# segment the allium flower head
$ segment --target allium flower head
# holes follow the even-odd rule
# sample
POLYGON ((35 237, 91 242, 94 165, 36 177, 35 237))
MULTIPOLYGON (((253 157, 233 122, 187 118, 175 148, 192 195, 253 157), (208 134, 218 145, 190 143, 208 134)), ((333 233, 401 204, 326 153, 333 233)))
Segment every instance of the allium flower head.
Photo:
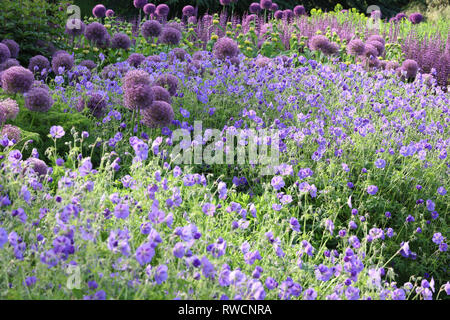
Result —
POLYGON ((36 173, 40 176, 43 176, 47 174, 48 168, 48 167, 45 162, 37 158, 31 157, 25 161, 25 166, 30 168, 36 173))
POLYGON ((124 95, 124 103, 125 107, 131 110, 136 110, 140 109, 142 110, 148 108, 152 105, 154 99, 153 92, 149 84, 134 84, 136 85, 126 87, 124 95))
POLYGON ((89 93, 85 98, 81 97, 79 99, 76 108, 79 112, 81 112, 87 107, 92 115, 97 118, 101 118, 106 112, 107 110, 106 99, 101 93, 95 92, 93 93, 89 93))
POLYGON ((95 17, 100 18, 101 18, 105 17, 106 13, 106 9, 104 5, 100 4, 98 4, 92 9, 92 13, 95 17))
POLYGON ((377 57, 378 55, 378 51, 376 47, 369 43, 366 43, 365 46, 364 56, 369 57, 367 58, 373 57, 377 57))
POLYGON ((283 15, 283 11, 281 10, 276 10, 274 14, 274 17, 277 19, 282 19, 283 15))
POLYGON ((263 9, 270 10, 272 5, 272 1, 270 0, 261 0, 260 3, 260 7, 263 9))
POLYGON ((25 95, 25 107, 31 111, 40 112, 47 112, 52 106, 54 102, 48 90, 44 88, 38 87, 34 87, 29 90, 25 95))
POLYGON ((171 105, 166 102, 162 101, 153 101, 153 104, 148 108, 142 111, 142 123, 150 128, 154 128, 166 126, 170 125, 174 117, 174 113, 171 105))
POLYGON ((156 15, 160 17, 167 17, 169 13, 170 9, 169 8, 166 4, 160 4, 156 7, 155 11, 156 15))
POLYGON ((106 14, 106 17, 112 17, 116 14, 115 13, 112 9, 108 9, 105 14, 106 14))
POLYGON ((109 39, 109 34, 106 28, 103 24, 97 22, 93 22, 86 26, 85 31, 84 33, 87 39, 96 45, 102 45, 106 44, 109 39))
POLYGON ((21 129, 13 125, 7 124, 5 125, 4 125, 0 133, 0 137, 2 138, 6 135, 9 140, 14 140, 16 143, 20 141, 21 135, 21 129))
POLYGON ((44 73, 44 77, 47 74, 50 68, 50 64, 49 60, 45 57, 41 55, 37 55, 33 57, 29 60, 29 62, 28 69, 32 72, 41 75, 44 73))
POLYGON ((183 7, 182 12, 183 15, 189 17, 194 15, 195 14, 195 10, 193 6, 189 5, 185 5, 187 6, 183 7))
POLYGON ((60 53, 52 58, 52 69, 55 74, 60 75, 67 71, 71 70, 74 65, 74 60, 73 56, 67 53, 60 53), (64 70, 60 69, 64 67, 64 70))
POLYGON ((367 39, 367 41, 377 41, 383 44, 384 47, 385 43, 385 39, 380 35, 375 34, 370 36, 367 39))
POLYGON ((18 60, 11 58, 9 59, 7 59, 4 63, 0 64, 0 72, 4 71, 14 66, 20 66, 20 62, 18 60))
POLYGON ((423 15, 419 13, 413 13, 409 16, 409 20, 414 24, 418 24, 423 21, 423 15))
POLYGON ((3 63, 7 61, 11 56, 11 54, 9 48, 5 44, 1 43, 0 44, 0 63, 3 63))
POLYGON ((232 58, 238 55, 239 51, 238 44, 233 39, 226 37, 222 37, 224 38, 221 38, 215 43, 213 47, 213 51, 214 57, 220 60, 225 60, 227 57, 231 59, 232 58))
POLYGON ((386 64, 385 69, 388 70, 395 70, 399 67, 399 63, 396 61, 388 61, 386 64))
POLYGON ((133 53, 128 57, 127 62, 128 62, 130 66, 132 66, 136 68, 145 60, 145 56, 143 54, 139 53, 133 53))
POLYGON ((122 49, 126 50, 130 48, 131 44, 131 41, 128 35, 124 33, 115 33, 111 41, 111 47, 117 49, 122 49))
POLYGON ((365 45, 363 41, 359 39, 354 39, 350 41, 347 46, 347 53, 354 56, 361 55, 365 52, 365 45))
POLYGON ((170 104, 171 102, 171 97, 169 92, 164 88, 156 85, 157 86, 152 86, 151 89, 153 92, 154 100, 157 101, 164 101, 170 104))
POLYGON ((10 98, 6 98, 8 99, 0 100, 0 115, 4 115, 4 121, 7 120, 14 120, 19 112, 19 108, 18 103, 14 100, 10 98))
POLYGON ((148 15, 149 14, 151 14, 155 12, 156 8, 156 6, 155 5, 151 3, 147 3, 143 8, 144 13, 148 15))
POLYGON ((34 79, 33 73, 31 71, 20 66, 14 66, 2 72, 1 77, 2 87, 6 92, 11 93, 25 93, 30 89, 34 79))
POLYGON ((175 95, 176 92, 178 87, 178 82, 179 82, 178 78, 171 74, 163 74, 158 77, 154 83, 154 85, 157 85, 167 89, 171 96, 175 95))
POLYGON ((128 71, 123 79, 123 90, 125 91, 129 89, 127 88, 130 88, 139 84, 144 85, 144 84, 149 85, 151 84, 150 76, 145 70, 139 69, 135 69, 137 70, 132 70, 128 71))
POLYGON ((141 9, 146 5, 148 1, 146 0, 133 0, 133 4, 136 8, 141 9))
POLYGON ((161 31, 160 41, 165 44, 172 45, 177 45, 180 41, 182 36, 181 31, 173 27, 167 27, 167 26, 161 31))
POLYGON ((261 10, 260 4, 255 2, 253 3, 251 3, 249 7, 249 12, 253 14, 256 14, 260 12, 261 10))
POLYGON ((270 10, 274 12, 278 10, 279 8, 278 4, 274 3, 273 2, 271 7, 270 10))
POLYGON ((144 38, 149 39, 147 38, 157 37, 161 34, 162 28, 162 27, 161 23, 156 20, 149 20, 144 23, 141 28, 141 34, 142 34, 144 38))
POLYGON ((410 59, 406 59, 402 64, 401 69, 402 71, 406 71, 406 78, 415 78, 416 75, 419 67, 416 61, 410 59))
POLYGON ((174 59, 175 58, 179 60, 180 61, 185 61, 185 57, 187 53, 183 48, 174 48, 169 54, 169 61, 171 61, 171 63, 174 59))
POLYGON ((288 9, 284 10, 283 11, 283 18, 284 18, 288 21, 289 21, 293 18, 294 14, 292 10, 288 9))
POLYGON ((306 15, 306 11, 303 5, 298 5, 294 7, 293 11, 296 16, 306 15))
POLYGON ((326 36, 320 35, 314 35, 310 40, 309 42, 309 46, 311 50, 316 51, 320 51, 327 55, 329 55, 333 54, 337 52, 339 48, 336 44, 330 42, 329 40, 326 36))
POLYGON ((368 41, 367 41, 366 45, 371 45, 377 49, 377 56, 381 56, 383 54, 384 50, 385 49, 383 44, 380 42, 376 40, 370 40, 368 41))
POLYGON ((1 43, 7 46, 10 52, 10 57, 13 58, 18 58, 18 56, 20 49, 18 43, 11 39, 5 39, 1 41, 1 43))

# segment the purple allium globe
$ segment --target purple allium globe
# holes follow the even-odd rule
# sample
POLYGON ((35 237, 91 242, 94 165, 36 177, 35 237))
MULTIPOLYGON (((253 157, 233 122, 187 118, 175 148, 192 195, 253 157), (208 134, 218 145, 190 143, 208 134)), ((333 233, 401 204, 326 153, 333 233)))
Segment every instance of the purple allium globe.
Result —
POLYGON ((367 41, 377 41, 383 44, 384 47, 385 43, 385 39, 380 35, 375 35, 377 34, 373 35, 372 35, 368 37, 367 41))
POLYGON ((2 114, 4 118, 3 121, 8 120, 14 120, 19 112, 19 108, 18 103, 14 100, 10 98, 6 98, 8 99, 0 100, 0 114, 2 114))
POLYGON ((122 49, 127 50, 129 49, 131 45, 131 41, 128 35, 124 33, 115 33, 111 41, 111 47, 117 49, 122 49))
POLYGON ((149 20, 151 21, 147 21, 142 25, 141 30, 141 34, 142 34, 144 38, 148 39, 150 38, 157 37, 161 34, 162 28, 162 27, 161 23, 155 20, 149 20))
POLYGON ((43 72, 44 74, 44 78, 48 72, 50 68, 50 64, 49 60, 45 57, 41 55, 37 55, 33 57, 32 57, 29 62, 28 69, 34 73, 42 75, 43 72))
POLYGON ((109 34, 107 30, 103 24, 96 22, 94 22, 86 26, 85 31, 85 35, 87 39, 96 45, 98 45, 106 43, 108 38, 109 38, 109 34))
POLYGON ((272 5, 272 1, 270 0, 260 0, 260 6, 261 8, 266 10, 270 10, 272 5))
POLYGON ((171 96, 169 92, 164 88, 160 86, 156 85, 151 88, 153 92, 154 100, 157 101, 164 101, 170 104, 171 102, 171 96))
POLYGON ((1 77, 2 87, 6 92, 11 93, 25 93, 30 89, 34 79, 33 73, 29 70, 24 68, 21 66, 14 66, 2 72, 1 77))
POLYGON ((19 45, 14 40, 10 39, 3 39, 1 43, 5 45, 9 48, 11 58, 17 58, 19 53, 20 49, 19 45))
POLYGON ((322 35, 315 35, 310 39, 309 44, 309 48, 314 51, 321 51, 325 53, 329 48, 331 44, 329 40, 326 36, 322 35))
POLYGON ((124 103, 125 107, 131 110, 143 110, 150 107, 154 99, 153 92, 150 85, 146 84, 136 84, 132 86, 125 87, 124 98, 124 103))
POLYGON ((116 14, 115 13, 112 9, 108 9, 105 14, 106 14, 106 17, 112 17, 116 14))
POLYGON ((169 61, 172 62, 175 58, 179 60, 180 61, 185 61, 185 55, 187 54, 186 50, 185 50, 181 48, 174 48, 173 50, 169 52, 169 61))
POLYGON ((278 10, 279 8, 278 4, 274 3, 273 2, 270 10, 274 12, 278 10))
POLYGON ((384 45, 380 42, 375 40, 371 40, 366 42, 367 45, 371 45, 377 49, 377 56, 381 56, 384 52, 384 45))
POLYGON ((130 55, 127 60, 130 66, 132 66, 136 68, 145 60, 145 56, 142 54, 138 53, 134 53, 130 55))
POLYGON ((55 74, 59 75, 72 69, 72 68, 74 64, 74 57, 71 55, 67 53, 61 53, 53 57, 52 62, 52 69, 55 74))
POLYGON ((144 70, 140 69, 134 69, 136 70, 131 70, 127 72, 123 79, 123 87, 124 91, 129 90, 127 89, 138 85, 151 85, 150 75, 144 70))
POLYGON ((174 113, 172 108, 170 104, 164 101, 154 101, 152 105, 148 108, 142 111, 141 110, 142 118, 142 123, 148 127, 153 128, 163 127, 170 125, 174 118, 174 113))
POLYGON ((409 20, 414 24, 418 24, 423 21, 423 15, 419 13, 414 13, 409 16, 409 20))
POLYGON ((277 19, 282 19, 283 17, 283 11, 281 10, 277 10, 276 12, 275 10, 274 17, 277 19))
POLYGON ((169 13, 170 9, 169 8, 166 4, 160 4, 156 7, 155 11, 156 15, 160 17, 167 17, 169 13))
POLYGON ((395 17, 395 20, 398 22, 404 19, 407 19, 407 15, 405 13, 401 12, 402 13, 398 13, 395 17))
POLYGON ((155 63, 160 63, 162 61, 160 56, 158 55, 150 55, 152 56, 148 56, 146 59, 147 61, 155 63))
POLYGON ((0 43, 0 63, 3 63, 7 61, 11 56, 10 50, 9 50, 8 46, 2 43, 0 43))
POLYGON ((9 59, 7 59, 4 63, 0 64, 0 72, 3 71, 4 71, 14 66, 20 66, 20 62, 18 60, 11 58, 9 59))
POLYGON ((6 135, 9 140, 14 140, 15 142, 16 143, 20 141, 21 137, 21 129, 16 126, 8 124, 5 124, 2 129, 0 133, 0 137, 2 138, 6 135))
POLYGON ((330 42, 328 47, 323 48, 323 53, 326 55, 333 55, 338 53, 340 48, 338 44, 333 42, 330 42))
POLYGON ((161 74, 155 81, 153 85, 157 85, 163 87, 167 89, 171 96, 174 96, 178 88, 178 82, 179 82, 178 78, 171 74, 161 74))
POLYGON ((83 66, 87 67, 90 71, 91 70, 97 67, 97 65, 94 61, 87 59, 88 60, 84 60, 78 65, 83 66))
POLYGON ((225 60, 227 57, 231 59, 232 58, 238 55, 239 51, 238 45, 237 42, 232 39, 228 37, 224 37, 217 40, 213 47, 213 53, 214 57, 220 60, 225 60))
POLYGON ((190 16, 187 21, 188 21, 188 24, 196 24, 197 22, 197 17, 195 16, 190 16))
POLYGON ((161 43, 171 45, 177 45, 180 41, 182 36, 181 32, 177 29, 173 27, 165 27, 162 31, 160 38, 161 43))
POLYGON ((401 70, 406 72, 406 78, 410 79, 415 77, 418 71, 419 67, 416 61, 411 59, 406 59, 402 64, 400 68, 401 70))
POLYGON ((106 9, 104 5, 103 4, 99 4, 93 7, 95 8, 92 9, 92 13, 95 17, 100 18, 101 18, 105 17, 106 13, 106 9))
POLYGON ((82 35, 84 32, 86 27, 84 23, 79 19, 69 19, 66 24, 65 31, 65 33, 73 37, 76 37, 82 35))
POLYGON ((24 94, 25 101, 25 107, 31 111, 40 112, 47 112, 52 106, 54 102, 48 90, 44 88, 38 87, 34 87, 24 94))
POLYGON ((365 49, 364 56, 371 58, 370 57, 370 56, 377 57, 378 55, 378 51, 376 47, 369 43, 366 43, 365 45, 365 49))
POLYGON ((195 14, 195 10, 193 6, 189 5, 186 5, 182 10, 182 14, 187 17, 193 16, 195 14))
POLYGON ((148 1, 146 0, 133 0, 133 4, 137 9, 141 9, 146 5, 148 1))
POLYGON ((45 162, 39 159, 34 157, 29 157, 25 162, 25 168, 29 168, 33 170, 34 172, 40 176, 44 176, 46 175, 48 171, 48 167, 45 162))
POLYGON ((255 2, 253 3, 251 3, 249 7, 249 12, 253 14, 256 14, 260 12, 261 10, 260 4, 255 2))
POLYGON ((298 5, 294 7, 293 11, 296 16, 306 15, 304 14, 306 14, 306 10, 305 10, 304 6, 300 5, 298 5))
POLYGON ((365 50, 365 45, 363 41, 359 39, 354 39, 350 41, 347 46, 347 53, 351 55, 356 56, 364 54, 365 50))
POLYGON ((388 61, 386 64, 385 69, 388 70, 397 70, 395 69, 399 68, 399 63, 396 61, 388 61))
POLYGON ((180 23, 176 22, 172 21, 174 22, 169 22, 165 24, 165 27, 172 27, 180 31, 181 33, 183 30, 183 25, 180 23))
POLYGON ((149 14, 151 14, 155 12, 156 8, 156 6, 155 5, 151 3, 147 3, 143 8, 144 13, 148 15, 149 14))
POLYGON ((288 9, 287 9, 283 11, 283 18, 284 18, 289 21, 294 17, 294 14, 292 10, 288 9))
POLYGON ((92 115, 97 118, 100 118, 106 113, 107 109, 106 99, 102 94, 98 92, 93 92, 95 93, 90 93, 85 96, 87 97, 80 97, 80 98, 76 106, 77 112, 81 112, 87 107, 92 115))

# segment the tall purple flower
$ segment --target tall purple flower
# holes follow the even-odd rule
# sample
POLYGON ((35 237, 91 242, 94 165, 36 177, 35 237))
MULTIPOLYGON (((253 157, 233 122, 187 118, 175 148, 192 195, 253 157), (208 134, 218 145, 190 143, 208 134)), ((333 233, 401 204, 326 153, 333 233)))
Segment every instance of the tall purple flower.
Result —
POLYGON ((92 9, 92 13, 95 17, 100 18, 101 18, 105 17, 106 13, 106 9, 104 5, 102 4, 98 4, 92 9))
POLYGON ((146 0, 133 0, 133 4, 135 7, 136 8, 141 9, 146 5, 148 1, 146 0))
POLYGON ((1 75, 2 88, 9 93, 25 93, 30 89, 34 79, 33 73, 31 71, 20 66, 14 66, 2 72, 1 75))

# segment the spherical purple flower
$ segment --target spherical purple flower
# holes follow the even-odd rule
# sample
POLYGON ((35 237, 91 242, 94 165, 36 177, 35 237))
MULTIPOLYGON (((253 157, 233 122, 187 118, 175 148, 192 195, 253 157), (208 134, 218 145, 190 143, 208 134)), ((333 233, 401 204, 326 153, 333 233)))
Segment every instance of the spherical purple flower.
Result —
POLYGON ((108 9, 105 14, 107 18, 108 17, 112 17, 116 14, 115 13, 112 9, 108 9))
MULTIPOLYGON (((0 100, 0 114, 4 117, 3 121, 7 120, 14 120, 19 112, 19 108, 18 103, 14 100, 10 98, 6 98, 8 99, 0 100)), ((2 121, 0 121, 0 125, 1 123, 2 121)))
POLYGON ((222 37, 224 38, 221 38, 215 43, 213 47, 213 51, 214 57, 221 60, 225 60, 227 57, 231 59, 232 58, 237 56, 239 52, 239 50, 237 42, 232 39, 227 37, 222 37))
POLYGON ((147 21, 142 25, 141 30, 142 35, 147 39, 150 38, 154 37, 158 37, 161 33, 162 28, 161 23, 155 20, 149 20, 151 21, 147 21))
POLYGON ((151 3, 147 3, 143 8, 144 13, 148 15, 149 14, 151 14, 155 12, 156 8, 156 6, 155 5, 151 3))
POLYGON ((178 87, 178 82, 179 82, 178 78, 173 75, 169 74, 161 74, 156 80, 153 85, 157 85, 163 87, 167 89, 171 96, 175 95, 176 92, 178 87))
POLYGON ((52 69, 55 74, 60 75, 67 71, 71 70, 74 64, 74 57, 71 55, 67 53, 60 53, 52 58, 52 69), (63 70, 60 68, 64 68, 63 70))
POLYGON ((69 19, 66 24, 65 33, 73 37, 79 36, 83 34, 85 30, 86 27, 84 23, 79 19, 69 19))
POLYGON ((106 9, 104 5, 100 4, 97 5, 93 7, 95 8, 92 9, 92 13, 95 17, 100 18, 101 18, 105 17, 106 13, 106 9))
POLYGON ((152 105, 148 108, 142 111, 141 110, 142 118, 142 123, 150 128, 154 128, 166 126, 170 125, 174 118, 174 113, 171 105, 166 102, 162 101, 154 101, 152 105))
POLYGON ((398 22, 404 19, 407 19, 407 15, 405 13, 401 12, 402 13, 398 13, 395 17, 395 20, 398 22))
POLYGON ((145 60, 145 56, 142 54, 138 53, 134 53, 130 55, 127 60, 130 66, 132 66, 136 68, 145 60))
POLYGON ((410 59, 406 59, 402 64, 401 69, 402 71, 406 71, 406 78, 415 78, 416 75, 419 68, 419 67, 416 61, 410 59))
POLYGON ((16 92, 24 93, 30 89, 32 84, 34 80, 33 74, 31 71, 20 66, 14 66, 2 72, 1 77, 2 87, 6 92, 11 93, 18 93, 16 92))
POLYGON ((0 64, 0 72, 3 71, 4 71, 14 66, 20 66, 20 62, 17 60, 13 58, 9 58, 11 59, 7 59, 4 63, 0 64))
POLYGON ((274 14, 274 17, 277 19, 282 19, 283 17, 283 11, 281 10, 276 10, 274 14))
POLYGON ((322 35, 315 35, 310 39, 309 44, 309 46, 311 50, 316 51, 320 51, 327 55, 333 54, 337 52, 339 48, 333 43, 331 43, 327 37, 322 35))
POLYGON ((368 185, 367 192, 371 195, 375 195, 378 191, 378 187, 374 185, 370 185, 369 187, 368 185))
POLYGON ((168 27, 166 26, 162 31, 160 38, 160 41, 165 44, 173 45, 177 45, 180 41, 181 40, 182 34, 179 30, 173 27, 168 27))
POLYGON ((261 0, 260 3, 260 7, 263 9, 270 10, 272 5, 272 1, 270 0, 261 0))
POLYGON ((152 105, 154 99, 153 92, 149 84, 134 84, 136 85, 126 87, 124 95, 124 103, 125 107, 131 110, 138 110, 138 109, 142 110, 148 108, 152 105))
POLYGON ((186 58, 185 57, 187 53, 183 48, 174 48, 169 54, 169 61, 172 62, 175 58, 179 60, 180 61, 185 61, 186 58))
POLYGON ((365 46, 364 56, 368 58, 372 57, 376 57, 378 56, 378 52, 377 48, 372 45, 373 44, 366 43, 365 46))
POLYGON ((255 2, 253 3, 251 3, 249 7, 249 12, 253 14, 256 14, 260 12, 261 10, 260 4, 255 2))
POLYGON ((18 127, 13 125, 5 124, 2 129, 0 133, 0 137, 2 138, 6 135, 9 140, 14 140, 16 143, 20 141, 21 135, 21 131, 18 127))
POLYGON ((153 92, 154 100, 157 101, 164 101, 170 104, 171 102, 171 97, 169 92, 164 88, 160 86, 156 85, 157 86, 152 86, 151 88, 153 92))
POLYGON ((108 41, 109 37, 109 34, 106 28, 103 24, 96 22, 94 22, 86 26, 85 31, 84 33, 87 39, 96 45, 100 45, 104 44, 108 41))
POLYGON ((189 5, 186 5, 182 10, 182 14, 185 16, 189 17, 194 15, 195 14, 195 10, 193 6, 189 5))
POLYGON ((365 45, 363 41, 359 39, 354 39, 350 41, 347 46, 347 52, 348 54, 356 56, 364 54, 365 50, 365 45))
POLYGON ((89 69, 90 70, 91 70, 97 67, 96 63, 91 60, 84 60, 78 65, 83 66, 89 69))
POLYGON ((385 69, 388 70, 397 70, 395 69, 399 68, 399 63, 396 61, 388 61, 386 64, 385 69))
POLYGON ((7 61, 11 56, 10 50, 9 50, 8 46, 2 43, 0 43, 0 63, 3 63, 7 61))
POLYGON ((25 107, 31 111, 40 112, 47 112, 52 106, 54 102, 48 90, 44 88, 38 87, 34 87, 29 90, 25 95, 25 107))
POLYGON ((169 13, 170 9, 169 8, 166 4, 160 4, 156 7, 155 11, 156 15, 160 17, 167 17, 169 13))
POLYGON ((148 56, 146 59, 146 60, 154 63, 158 63, 162 62, 161 57, 158 55, 150 55, 152 56, 148 56))
POLYGON ((144 7, 147 3, 149 1, 145 0, 133 0, 133 4, 136 8, 140 9, 144 7))
POLYGON ((380 42, 376 40, 369 40, 371 41, 367 41, 366 45, 371 45, 377 49, 377 56, 381 56, 383 54, 384 50, 385 49, 383 44, 380 42))
POLYGON ((384 47, 385 43, 385 39, 380 35, 375 34, 370 36, 367 39, 367 41, 377 41, 383 44, 384 47))
POLYGON ((126 50, 130 48, 131 44, 131 41, 128 35, 124 33, 115 33, 111 41, 111 47, 117 49, 122 49, 126 50))
POLYGON ((25 166, 31 168, 36 173, 40 176, 43 176, 47 174, 48 168, 48 167, 45 162, 37 158, 31 157, 25 161, 25 166))
POLYGON ((10 57, 13 58, 17 58, 19 53, 20 49, 19 45, 14 40, 10 39, 5 39, 1 41, 1 43, 7 46, 10 52, 10 57))
POLYGON ((188 24, 196 24, 197 22, 197 17, 193 16, 190 16, 187 21, 188 21, 188 24))
POLYGON ((298 5, 294 7, 293 11, 296 16, 306 15, 304 14, 306 14, 306 10, 305 10, 304 6, 300 5, 298 5))
POLYGON ((123 79, 123 90, 126 91, 130 88, 140 84, 143 85, 150 85, 151 83, 150 77, 148 73, 144 70, 140 69, 135 69, 137 70, 132 70, 128 71, 123 79))
POLYGON ((97 118, 100 118, 106 113, 107 109, 106 99, 101 93, 95 92, 93 93, 89 93, 85 98, 81 97, 80 98, 77 103, 76 108, 78 112, 81 112, 87 107, 92 115, 97 118))
POLYGON ((270 10, 274 12, 278 10, 279 8, 278 4, 274 3, 272 3, 270 10))
POLYGON ((294 17, 294 14, 292 10, 288 9, 284 10, 283 11, 283 18, 284 18, 289 21, 294 17))

